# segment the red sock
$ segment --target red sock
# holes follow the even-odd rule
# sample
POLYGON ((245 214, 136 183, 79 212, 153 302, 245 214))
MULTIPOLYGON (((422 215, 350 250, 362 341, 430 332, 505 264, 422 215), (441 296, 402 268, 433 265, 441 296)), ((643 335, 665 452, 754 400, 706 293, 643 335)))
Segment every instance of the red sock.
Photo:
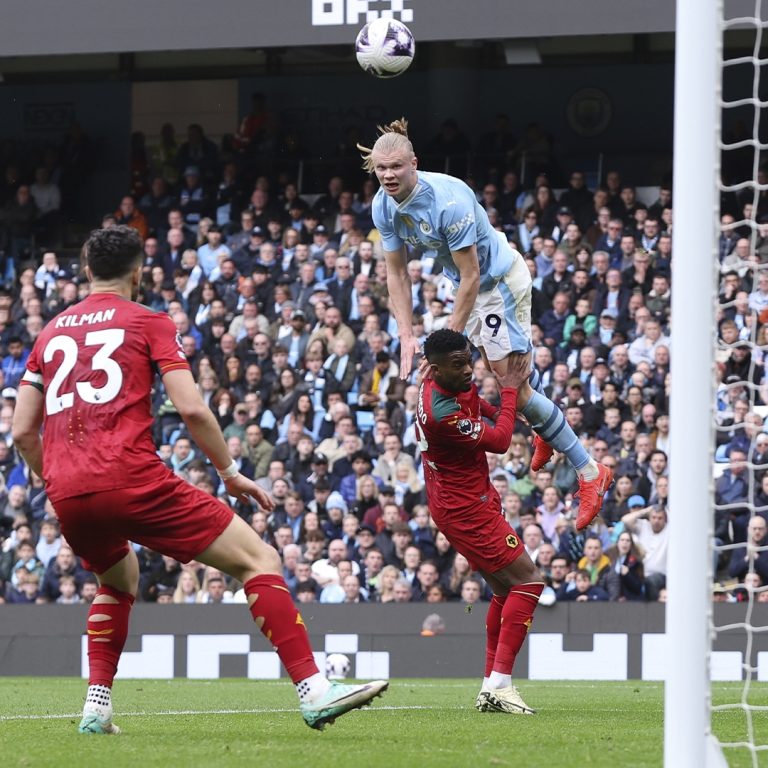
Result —
POLYGON ((98 589, 96 595, 112 596, 118 603, 92 603, 88 615, 87 625, 89 668, 89 685, 101 685, 111 688, 117 669, 118 662, 127 638, 129 616, 135 597, 132 595, 102 584, 98 589))
POLYGON ((244 586, 244 591, 249 598, 250 610, 256 624, 275 649, 293 682, 297 683, 318 672, 312 653, 307 631, 301 616, 295 607, 283 577, 275 574, 264 574, 250 579, 244 586))
POLYGON ((502 611, 507 597, 494 594, 490 604, 486 619, 486 654, 485 671, 484 676, 489 677, 493 669, 501 627, 502 611))
POLYGON ((544 583, 526 583, 512 586, 508 594, 502 611, 500 632, 493 667, 493 671, 506 675, 511 674, 516 657, 525 640, 533 619, 533 615, 544 587, 544 583))

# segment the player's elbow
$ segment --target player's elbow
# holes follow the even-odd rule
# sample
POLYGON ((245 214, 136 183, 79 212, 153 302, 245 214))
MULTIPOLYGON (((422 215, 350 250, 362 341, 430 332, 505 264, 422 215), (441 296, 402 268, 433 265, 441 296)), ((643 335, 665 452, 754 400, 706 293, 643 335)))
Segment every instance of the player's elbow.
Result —
POLYGON ((211 415, 211 411, 201 399, 199 402, 181 403, 175 404, 179 414, 186 424, 194 424, 203 422, 211 415))
POLYGON ((38 422, 32 418, 29 409, 24 408, 23 405, 17 405, 16 411, 13 417, 11 427, 11 434, 14 444, 20 448, 22 448, 39 439, 40 433, 40 427, 38 422))
POLYGON ((491 438, 485 441, 481 446, 484 451, 492 453, 501 454, 506 453, 509 448, 511 437, 511 435, 507 436, 502 434, 498 436, 495 435, 491 438))
POLYGON ((33 447, 36 442, 40 439, 39 434, 39 430, 30 425, 22 424, 14 424, 11 431, 13 443, 19 451, 24 452, 33 447))

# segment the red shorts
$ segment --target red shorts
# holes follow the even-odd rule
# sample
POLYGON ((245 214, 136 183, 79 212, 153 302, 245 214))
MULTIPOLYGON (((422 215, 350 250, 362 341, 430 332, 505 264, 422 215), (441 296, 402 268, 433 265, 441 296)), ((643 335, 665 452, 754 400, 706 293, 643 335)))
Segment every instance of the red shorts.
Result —
POLYGON ((54 503, 64 537, 87 569, 101 574, 119 562, 129 551, 129 540, 185 563, 195 558, 216 540, 231 522, 234 512, 215 498, 169 472, 168 477, 161 482, 98 492, 64 499, 54 503))
POLYGON ((472 569, 492 573, 501 570, 514 561, 526 551, 520 538, 501 513, 501 503, 498 495, 494 495, 485 503, 471 510, 439 510, 430 508, 432 517, 439 530, 443 533, 457 551, 466 557, 472 569))

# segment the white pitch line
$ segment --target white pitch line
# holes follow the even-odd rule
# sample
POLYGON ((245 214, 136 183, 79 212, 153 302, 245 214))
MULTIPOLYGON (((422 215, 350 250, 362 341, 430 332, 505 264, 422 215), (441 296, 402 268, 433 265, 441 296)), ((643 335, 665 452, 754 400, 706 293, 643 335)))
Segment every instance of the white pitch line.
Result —
MULTIPOLYGON (((231 709, 209 710, 167 710, 155 712, 146 711, 128 712, 117 712, 113 715, 118 722, 122 717, 208 716, 259 714, 299 713, 298 709, 294 708, 231 709)), ((431 706, 415 705, 395 706, 375 705, 362 708, 355 711, 374 713, 378 711, 471 711, 472 707, 466 704, 451 706, 431 706)), ((63 719, 75 719, 81 717, 81 711, 76 713, 19 715, 0 715, 0 722, 19 721, 39 721, 63 719)), ((615 707, 604 709, 591 709, 592 712, 633 713, 635 708, 620 708, 615 707)), ((546 707, 548 712, 553 713, 570 711, 568 707, 546 707)))
MULTIPOLYGON (((168 716, 189 716, 222 715, 294 713, 299 713, 298 708, 260 708, 258 709, 230 709, 208 710, 166 710, 154 712, 147 711, 127 712, 115 712, 114 717, 118 720, 123 717, 168 716)), ((9 721, 32 721, 77 718, 81 716, 81 712, 76 713, 21 715, 0 715, 0 722, 9 721)), ((356 711, 384 711, 428 710, 465 709, 465 706, 445 707, 421 706, 422 705, 400 706, 375 705, 371 708, 361 709, 356 711)))
MULTIPOLYGON (((462 683, 422 683, 415 679, 404 680, 393 678, 389 681, 399 688, 411 688, 418 689, 425 688, 458 689, 469 688, 479 684, 480 680, 462 683)), ((516 685, 535 685, 541 683, 548 689, 554 688, 577 689, 596 689, 605 687, 601 682, 596 684, 591 681, 584 681, 562 682, 546 680, 538 680, 516 679, 516 685)), ((638 680, 625 680, 623 681, 604 681, 612 684, 611 688, 630 687, 635 687, 640 683, 645 690, 663 688, 662 684, 638 680)), ((270 686, 278 686, 285 687, 291 683, 287 678, 283 680, 248 680, 244 681, 247 685, 270 686)), ((192 680, 180 678, 168 682, 177 682, 182 680, 185 686, 192 685, 201 685, 208 686, 220 683, 220 680, 192 680)), ((125 681, 131 683, 130 678, 125 681)))

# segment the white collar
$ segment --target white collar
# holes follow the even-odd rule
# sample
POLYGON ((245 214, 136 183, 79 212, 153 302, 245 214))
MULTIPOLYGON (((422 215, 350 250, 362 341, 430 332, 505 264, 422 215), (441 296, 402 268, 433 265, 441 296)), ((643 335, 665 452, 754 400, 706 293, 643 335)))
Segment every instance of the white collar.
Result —
POLYGON ((406 206, 410 203, 417 193, 421 190, 422 186, 417 176, 417 182, 410 194, 407 197, 407 198, 400 203, 398 203, 396 207, 399 212, 406 206))

